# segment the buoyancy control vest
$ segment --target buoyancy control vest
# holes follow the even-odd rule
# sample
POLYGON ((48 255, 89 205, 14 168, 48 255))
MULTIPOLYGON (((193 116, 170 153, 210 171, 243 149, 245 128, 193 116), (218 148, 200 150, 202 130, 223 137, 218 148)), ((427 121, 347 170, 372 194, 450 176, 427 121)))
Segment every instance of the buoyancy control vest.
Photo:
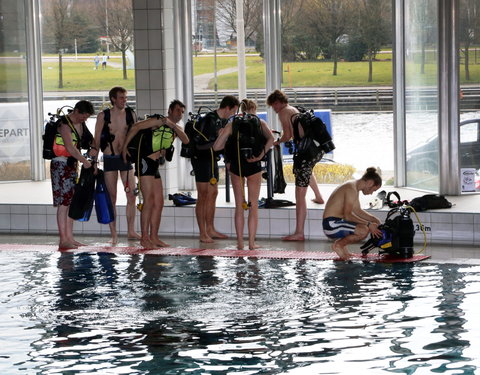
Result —
POLYGON ((233 116, 232 125, 232 132, 225 146, 225 154, 228 160, 234 160, 238 157, 247 158, 259 156, 264 149, 266 139, 263 133, 260 119, 256 115, 244 113, 233 116))
POLYGON ((62 124, 68 124, 71 130, 72 134, 72 141, 74 145, 77 149, 89 149, 92 141, 93 140, 93 136, 83 121, 82 126, 82 135, 80 136, 74 126, 66 116, 62 116, 57 122, 57 132, 54 139, 53 146, 53 153, 57 156, 61 156, 70 157, 71 155, 67 150, 65 146, 64 141, 61 135, 58 131, 58 127, 62 124))
POLYGON ((318 117, 316 117, 313 110, 306 110, 302 107, 298 107, 299 113, 294 114, 292 117, 292 122, 294 141, 296 148, 296 153, 304 155, 308 157, 318 155, 319 152, 326 153, 333 151, 335 146, 324 122, 318 117), (299 128, 301 125, 303 132, 303 137, 301 137, 299 128))
MULTIPOLYGON (((128 145, 128 151, 130 155, 130 161, 137 162, 139 156, 144 157, 152 154, 161 150, 168 150, 172 148, 175 137, 174 131, 166 125, 161 125, 160 127, 153 129, 151 128, 142 130, 138 132, 128 145)), ((150 118, 155 117, 159 119, 164 117, 161 115, 156 114, 148 116, 150 118)))
MULTIPOLYGON (((110 146, 110 150, 112 155, 114 155, 113 144, 115 137, 112 133, 111 135, 109 124, 111 123, 111 112, 109 107, 103 111, 104 115, 104 126, 103 126, 100 138, 100 148, 103 153, 107 146, 110 146)), ((134 116, 134 110, 130 107, 125 107, 126 121, 127 126, 126 133, 130 130, 135 121, 134 116)))

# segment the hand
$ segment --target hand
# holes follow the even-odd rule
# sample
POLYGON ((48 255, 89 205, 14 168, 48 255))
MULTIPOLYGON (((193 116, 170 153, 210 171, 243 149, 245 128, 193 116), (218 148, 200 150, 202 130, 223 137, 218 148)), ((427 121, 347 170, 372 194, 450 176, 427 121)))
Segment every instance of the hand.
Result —
POLYGON ((376 223, 370 223, 368 227, 370 233, 371 233, 373 237, 378 238, 382 237, 383 233, 382 232, 378 227, 378 224, 376 223))
POLYGON ((88 168, 92 167, 92 163, 87 159, 83 162, 83 167, 86 169, 90 169, 88 168))
POLYGON ((127 149, 126 148, 122 150, 122 158, 125 164, 126 162, 127 164, 127 154, 130 157, 131 156, 127 149))

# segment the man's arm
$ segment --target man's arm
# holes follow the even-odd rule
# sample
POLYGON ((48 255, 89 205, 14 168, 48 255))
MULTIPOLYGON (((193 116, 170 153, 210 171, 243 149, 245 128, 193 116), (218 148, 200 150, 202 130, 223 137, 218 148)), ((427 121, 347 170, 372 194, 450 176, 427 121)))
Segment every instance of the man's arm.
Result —
POLYGON ((125 162, 127 162, 126 156, 128 152, 128 145, 138 132, 145 129, 156 127, 160 126, 162 123, 160 119, 152 118, 148 118, 150 119, 140 121, 132 125, 126 136, 124 144, 122 150, 122 157, 125 162))
POLYGON ((163 120, 165 125, 169 127, 173 130, 175 135, 180 139, 183 144, 188 144, 190 141, 187 135, 181 126, 175 123, 166 117, 163 120))
POLYGON ((93 157, 97 157, 99 153, 100 148, 100 144, 101 134, 103 129, 104 123, 104 113, 102 110, 97 116, 97 118, 95 128, 93 144, 91 155, 93 157))
POLYGON ((229 122, 220 132, 213 146, 213 151, 218 151, 223 150, 228 138, 232 133, 232 122, 229 122))

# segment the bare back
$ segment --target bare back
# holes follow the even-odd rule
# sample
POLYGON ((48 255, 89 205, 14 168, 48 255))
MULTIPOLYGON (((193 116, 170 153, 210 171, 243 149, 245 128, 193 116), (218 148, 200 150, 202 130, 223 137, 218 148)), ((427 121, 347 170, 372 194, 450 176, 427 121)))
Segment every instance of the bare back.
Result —
MULTIPOLYGON (((281 110, 278 114, 280 121, 282 125, 282 128, 284 132, 289 134, 291 139, 292 137, 293 139, 293 132, 292 117, 299 112, 296 108, 290 105, 287 105, 286 107, 281 110)), ((302 126, 299 126, 298 129, 300 138, 303 138, 304 134, 304 132, 302 126)))
POLYGON ((347 219, 350 213, 356 211, 360 206, 358 195, 359 193, 356 187, 356 181, 350 181, 341 185, 334 190, 327 202, 324 212, 324 218, 331 217, 335 217, 340 218, 347 219))

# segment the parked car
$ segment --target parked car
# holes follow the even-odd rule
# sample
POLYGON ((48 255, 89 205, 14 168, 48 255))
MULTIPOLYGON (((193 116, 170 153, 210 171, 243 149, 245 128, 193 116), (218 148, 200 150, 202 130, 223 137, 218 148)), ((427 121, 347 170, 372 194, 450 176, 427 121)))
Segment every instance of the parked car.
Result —
MULTIPOLYGON (((480 168, 480 118, 476 119, 466 120, 459 122, 460 130, 459 135, 460 141, 459 146, 460 168, 474 168, 477 172, 480 168)), ((438 152, 439 152, 438 137, 436 136, 424 144, 410 151, 407 155, 407 171, 414 171, 433 174, 438 174, 439 169, 438 166, 439 157, 438 152)))

